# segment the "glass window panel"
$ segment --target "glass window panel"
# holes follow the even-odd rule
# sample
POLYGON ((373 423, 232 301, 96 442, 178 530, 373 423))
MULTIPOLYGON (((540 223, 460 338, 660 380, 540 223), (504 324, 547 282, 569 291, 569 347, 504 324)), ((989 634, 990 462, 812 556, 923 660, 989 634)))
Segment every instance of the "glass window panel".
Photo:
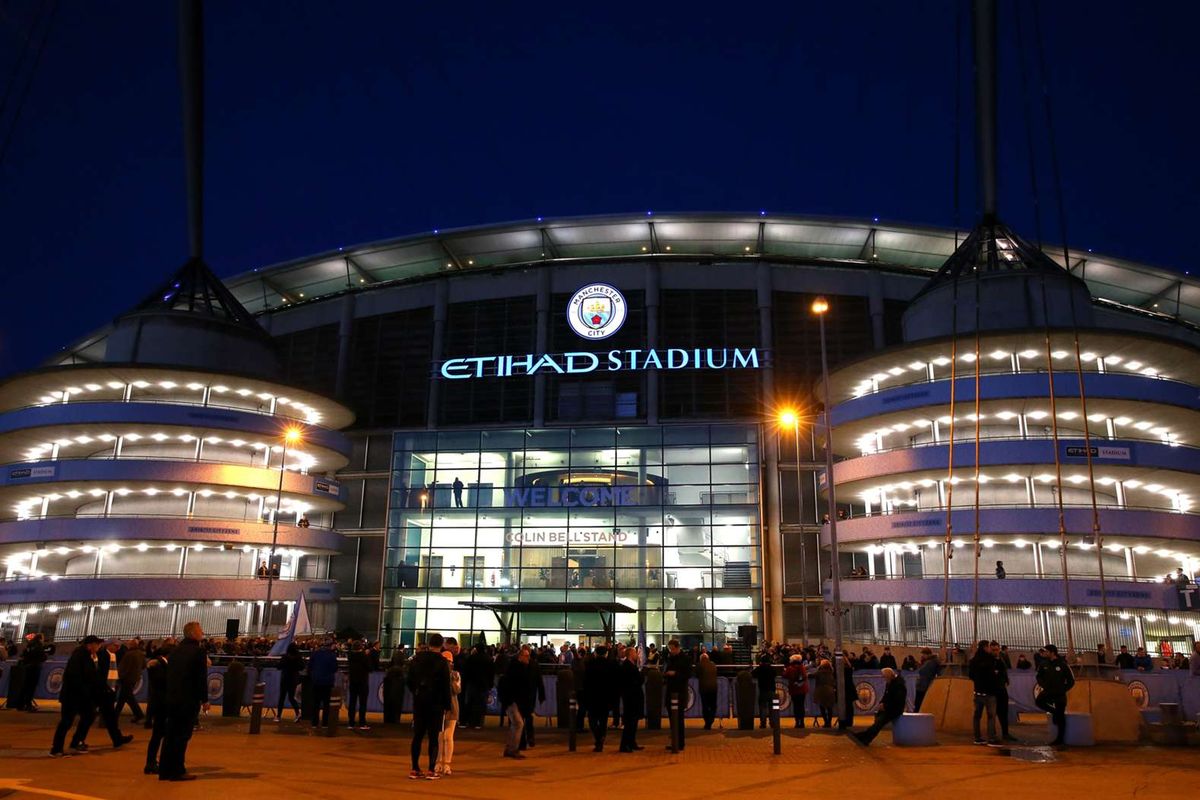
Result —
POLYGON ((554 448, 567 448, 570 443, 570 431, 565 429, 547 429, 543 430, 526 430, 527 441, 526 439, 525 450, 549 449, 554 448))
POLYGON ((437 434, 437 450, 442 451, 478 451, 480 446, 480 431, 442 431, 437 434))
POLYGON ((714 446, 722 444, 753 443, 757 441, 757 426, 741 425, 711 425, 710 430, 711 442, 714 446))

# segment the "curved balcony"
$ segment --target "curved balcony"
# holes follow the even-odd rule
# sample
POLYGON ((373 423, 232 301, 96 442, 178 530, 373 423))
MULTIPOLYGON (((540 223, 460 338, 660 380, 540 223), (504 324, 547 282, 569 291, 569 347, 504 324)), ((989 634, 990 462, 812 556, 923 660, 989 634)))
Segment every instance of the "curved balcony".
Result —
MULTIPOLYGON (((218 435, 227 439, 241 437, 261 439, 272 444, 278 443, 284 422, 275 417, 247 411, 165 403, 134 403, 114 401, 97 401, 36 406, 0 413, 0 461, 15 461, 28 450, 48 441, 73 440, 67 443, 82 448, 85 442, 94 442, 93 448, 104 446, 101 436, 112 442, 115 434, 135 433, 151 444, 153 434, 165 430, 182 429, 193 437, 207 438, 218 435), (76 437, 82 437, 79 444, 74 441, 76 437)), ((304 450, 317 458, 321 470, 332 471, 346 466, 351 447, 349 439, 341 433, 304 422, 286 420, 286 426, 300 429, 304 450)))
MULTIPOLYGON (((1111 416, 1115 417, 1128 412, 1131 404, 1166 405, 1189 411, 1200 411, 1200 393, 1195 385, 1172 380, 1124 374, 1102 373, 1084 373, 1084 389, 1089 402, 1105 400, 1124 401, 1125 405, 1115 406, 1111 416)), ((936 381, 887 388, 875 393, 847 400, 834 406, 832 417, 836 429, 858 421, 879 419, 882 425, 889 415, 907 412, 906 417, 918 409, 945 408, 950 404, 951 382, 948 378, 936 381)), ((1023 402, 1038 398, 1045 405, 1049 387, 1047 373, 1023 373, 1019 374, 983 375, 980 380, 980 403, 1003 401, 1023 402)), ((1078 375, 1074 372, 1056 372, 1054 382, 1060 408, 1079 403, 1078 375)), ((974 375, 954 380, 955 402, 959 409, 973 407, 975 398, 974 375)), ((1191 414, 1186 419, 1195 420, 1191 414)))
POLYGON ((92 401, 115 401, 129 403, 171 403, 218 409, 230 409, 272 417, 288 422, 297 421, 321 424, 331 429, 345 428, 353 422, 354 416, 350 410, 333 400, 298 387, 288 386, 259 378, 178 367, 119 364, 81 364, 49 367, 14 376, 0 384, 0 409, 7 411, 33 406, 82 403, 92 401))
MULTIPOLYGON (((40 578, 0 581, 0 605, 27 604, 59 604, 99 602, 112 602, 116 603, 166 601, 253 601, 266 599, 269 581, 252 577, 205 576, 171 577, 167 576, 115 575, 106 577, 73 577, 56 580, 40 578)), ((336 582, 331 580, 295 580, 275 579, 271 597, 276 600, 294 600, 302 591, 308 601, 329 601, 338 597, 336 582)))
MULTIPOLYGON (((1103 467, 1105 474, 1135 476, 1146 481, 1155 480, 1155 471, 1167 471, 1174 486, 1181 491, 1196 492, 1200 487, 1200 449, 1163 443, 1123 440, 1092 441, 1092 447, 1101 448, 1091 461, 1098 467, 1103 467)), ((925 473, 944 476, 948 466, 950 447, 946 444, 930 444, 842 460, 834 465, 834 478, 840 490, 842 486, 870 480, 925 473)), ((1003 467, 1036 466, 1052 469, 1055 459, 1053 440, 1037 439, 981 440, 979 450, 980 467, 1003 467)), ((1060 439, 1058 443, 1060 459, 1064 467, 1087 467, 1083 439, 1060 439)), ((975 467, 975 442, 955 444, 954 461, 965 478, 975 467)))
MULTIPOLYGON (((1200 546, 1200 515, 1147 509, 1101 508, 1099 512, 1100 527, 1105 543, 1130 547, 1149 542, 1169 541, 1200 546)), ((839 542, 843 544, 863 542, 941 538, 945 530, 945 511, 907 511, 838 520, 839 542)), ((979 516, 980 533, 987 536, 1044 537, 1058 530, 1058 510, 1052 507, 1009 506, 1000 508, 981 508, 979 516)), ((1065 528, 1071 536, 1091 535, 1093 519, 1090 506, 1064 509, 1065 528)), ((954 510, 951 516, 952 528, 957 538, 974 535, 974 509, 954 510)), ((822 545, 829 546, 829 529, 824 525, 821 534, 822 545)))
MULTIPOLYGON (((1167 376, 1181 382, 1200 386, 1200 362, 1195 348, 1178 341, 1138 332, 1091 329, 1079 332, 1083 371, 1087 373, 1124 375, 1163 379, 1167 376)), ((830 394, 836 403, 882 391, 948 380, 951 373, 951 343, 948 337, 906 344, 874 353, 837 369, 830 377, 830 394)), ((1042 373, 1042 385, 1046 385, 1047 358, 1045 336, 1043 330, 1026 328, 1008 332, 988 332, 982 337, 978 365, 981 376, 1042 373)), ((1051 331, 1051 358, 1055 372, 1075 372, 1074 335, 1065 331, 1051 331)), ((973 378, 976 368, 972 343, 959 338, 957 374, 973 378)))
MULTIPOLYGON (((66 517, 0 522, 0 549, 9 545, 44 543, 143 542, 177 542, 184 544, 191 542, 260 546, 270 546, 274 525, 262 522, 189 517, 72 517, 66 517)), ((313 527, 299 527, 289 522, 281 522, 278 528, 278 547, 333 553, 337 551, 342 537, 332 530, 313 527)))
MULTIPOLYGON (((279 488, 281 472, 277 469, 215 464, 202 462, 137 459, 70 459, 7 465, 0 474, 0 509, 10 507, 34 492, 53 492, 61 495, 71 491, 82 492, 93 488, 118 490, 132 483, 143 485, 191 485, 274 494, 279 488)), ((336 510, 341 507, 341 487, 334 479, 285 471, 283 475, 283 495, 290 497, 303 497, 317 511, 336 510)))
MULTIPOLYGON (((899 604, 936 605, 944 602, 944 580, 938 576, 924 578, 843 578, 840 582, 841 602, 847 604, 899 604)), ((1035 607, 1062 607, 1065 599, 1063 580, 1056 578, 1012 577, 1002 580, 984 574, 979 581, 979 601, 981 605, 1017 605, 1035 607)), ((1173 584, 1156 582, 1107 579, 1105 583, 1105 592, 1110 607, 1153 609, 1167 611, 1181 610, 1181 589, 1173 584)), ((1073 577, 1069 582, 1070 602, 1073 607, 1099 607, 1101 603, 1100 581, 1093 577, 1073 577)), ((969 577, 956 577, 949 580, 951 605, 970 604, 974 601, 974 580, 969 577)), ((831 584, 826 580, 823 589, 827 601, 831 596, 831 584)))

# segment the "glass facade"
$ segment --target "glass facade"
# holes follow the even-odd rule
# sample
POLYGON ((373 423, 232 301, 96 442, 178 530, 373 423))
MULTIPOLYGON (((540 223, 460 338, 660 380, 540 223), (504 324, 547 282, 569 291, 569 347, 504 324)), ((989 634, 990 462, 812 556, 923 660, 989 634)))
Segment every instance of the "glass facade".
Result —
POLYGON ((502 638, 500 619, 491 609, 462 603, 495 605, 515 636, 562 641, 603 634, 601 616, 587 604, 616 602, 631 610, 616 612, 611 629, 619 637, 661 643, 674 636, 686 642, 720 642, 736 636, 738 625, 762 625, 760 454, 757 424, 399 432, 395 435, 388 525, 382 623, 385 648, 419 642, 429 632, 495 641, 502 638), (550 603, 554 610, 504 612, 503 604, 550 603))

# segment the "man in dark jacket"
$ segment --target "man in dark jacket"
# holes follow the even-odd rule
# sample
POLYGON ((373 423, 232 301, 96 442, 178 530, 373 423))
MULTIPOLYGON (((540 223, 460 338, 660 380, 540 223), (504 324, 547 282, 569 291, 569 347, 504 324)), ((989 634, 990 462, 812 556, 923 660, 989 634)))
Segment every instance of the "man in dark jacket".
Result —
POLYGON ((914 712, 919 712, 925 695, 933 681, 937 676, 940 669, 940 661, 930 648, 922 648, 921 657, 916 684, 916 694, 914 704, 914 712))
POLYGON ((486 708, 487 696, 494 683, 494 665, 482 644, 476 644, 465 660, 461 670, 463 685, 463 706, 461 720, 463 727, 481 728, 486 708))
POLYGON ((308 665, 308 672, 313 694, 313 701, 310 722, 314 729, 322 725, 328 726, 332 694, 337 672, 337 656, 333 649, 333 640, 328 640, 310 654, 308 665))
POLYGON ((369 678, 371 670, 371 659, 362 640, 355 642, 348 656, 347 672, 349 701, 348 712, 348 724, 351 729, 355 728, 355 715, 357 711, 358 723, 358 729, 364 731, 369 730, 366 720, 367 697, 369 693, 369 678))
POLYGON ((61 718, 55 732, 50 753, 51 757, 62 757, 66 734, 77 716, 79 720, 71 745, 73 749, 84 750, 75 746, 81 744, 94 715, 97 662, 97 656, 102 640, 94 636, 87 636, 70 656, 64 670, 59 698, 61 709, 61 718))
POLYGON ((525 724, 522 730, 522 737, 519 749, 524 750, 535 746, 535 726, 534 721, 536 704, 545 700, 545 687, 540 665, 534 658, 531 651, 530 661, 528 665, 527 676, 529 683, 529 691, 522 695, 520 709, 525 724))
POLYGON ((868 746, 883 728, 888 724, 903 715, 907 700, 907 687, 903 677, 890 667, 881 671, 885 682, 884 694, 872 725, 861 733, 850 732, 851 739, 864 746, 868 746))
POLYGON ((205 635, 199 621, 192 621, 185 624, 183 641, 174 649, 167 666, 165 699, 166 707, 166 728, 159 768, 159 781, 182 781, 193 780, 195 776, 188 774, 185 765, 186 749, 202 708, 207 710, 207 657, 200 644, 205 635))
POLYGON ((43 633, 35 633, 28 636, 19 660, 22 667, 22 683, 16 709, 31 712, 36 711, 35 693, 41 677, 42 665, 53 652, 53 646, 47 648, 44 643, 43 633))
POLYGON ((413 697, 413 729, 410 749, 412 768, 408 778, 413 779, 424 778, 435 779, 439 776, 434 770, 437 762, 439 739, 445 713, 451 706, 451 677, 448 663, 441 653, 443 646, 443 637, 437 633, 429 634, 427 642, 429 648, 415 654, 409 664, 407 682, 413 697), (419 764, 422 747, 422 740, 428 738, 429 774, 423 773, 419 764))
POLYGON ((174 645, 172 640, 168 640, 163 646, 154 653, 146 665, 146 676, 148 687, 147 721, 151 724, 152 732, 148 745, 144 774, 157 774, 159 769, 159 759, 160 747, 167 730, 165 709, 166 703, 166 668, 174 645))
MULTIPOLYGON (((692 671, 691 655, 681 650, 679 642, 673 639, 668 642, 665 673, 666 683, 665 700, 669 711, 673 699, 677 702, 679 720, 674 720, 677 727, 678 750, 684 749, 685 729, 683 719, 688 703, 688 686, 692 671)), ((668 744, 666 749, 673 749, 672 745, 668 744)))
POLYGON ((880 669, 886 668, 897 669, 897 662, 889 647, 885 645, 883 652, 878 661, 878 665, 880 669))
POLYGON ((133 740, 133 736, 123 734, 120 730, 116 707, 120 683, 117 662, 120 643, 115 640, 111 640, 97 651, 97 665, 96 685, 93 697, 94 703, 114 747, 118 748, 133 740))
POLYGON ((519 751, 525 722, 520 709, 529 703, 527 697, 531 687, 528 672, 530 665, 531 654, 528 645, 523 645, 518 652, 516 657, 509 660, 506 670, 499 681, 498 694, 501 711, 509 720, 509 728, 503 753, 504 757, 518 759, 526 758, 519 751))
POLYGON ((1038 685, 1042 690, 1035 700, 1035 705, 1052 715, 1052 721, 1056 729, 1056 737, 1050 744, 1057 746, 1064 745, 1066 718, 1067 696, 1075 681, 1069 664, 1059 656, 1056 646, 1048 643, 1044 649, 1046 656, 1038 666, 1036 679, 1038 685))
POLYGON ((117 664, 119 683, 119 690, 114 714, 119 717, 124 706, 128 705, 133 715, 133 720, 135 724, 140 722, 144 716, 135 696, 135 692, 138 682, 142 677, 146 660, 144 651, 138 642, 131 641, 117 664))
POLYGON ((968 664, 968 675, 973 685, 974 708, 972 721, 975 744, 984 744, 980 726, 981 717, 986 710, 987 717, 987 743, 992 744, 998 743, 996 736, 996 723, 997 699, 1000 683, 1000 664, 991 652, 989 642, 985 640, 978 643, 976 651, 968 664))
POLYGON ((1007 661, 1007 655, 997 641, 991 641, 988 646, 996 662, 996 704, 1000 730, 1002 739, 1009 742, 1019 741, 1009 732, 1009 697, 1008 690, 1009 682, 1008 673, 1010 666, 1007 661))
POLYGON ((644 749, 635 742, 639 721, 643 718, 645 701, 643 692, 644 676, 638 665, 639 658, 637 648, 631 646, 626 649, 625 658, 620 662, 618 676, 619 695, 623 710, 622 729, 620 752, 632 752, 644 749))
POLYGON ((587 712, 589 727, 592 733, 594 742, 594 752, 602 752, 608 726, 608 716, 614 697, 618 697, 618 674, 615 662, 608 658, 607 647, 597 646, 586 667, 585 680, 591 689, 587 694, 587 712))

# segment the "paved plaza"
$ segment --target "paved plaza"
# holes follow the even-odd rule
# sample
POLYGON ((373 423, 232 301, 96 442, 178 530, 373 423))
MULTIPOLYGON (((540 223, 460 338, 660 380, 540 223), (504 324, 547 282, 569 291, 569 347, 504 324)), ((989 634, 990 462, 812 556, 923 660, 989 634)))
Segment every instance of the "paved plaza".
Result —
MULTIPOLYGON (((781 755, 773 756, 770 732, 688 729, 687 749, 679 755, 666 752, 666 731, 641 732, 640 741, 647 749, 633 754, 618 753, 613 732, 604 754, 592 753, 590 736, 580 735, 577 753, 568 752, 565 731, 538 726, 537 746, 523 762, 500 758, 502 733, 497 727, 458 733, 452 776, 433 784, 408 780, 408 726, 379 726, 366 733, 339 729, 335 738, 308 734, 300 724, 264 722, 262 735, 249 736, 247 720, 206 716, 189 749, 188 766, 200 780, 186 784, 166 784, 142 773, 147 732, 123 718, 124 729, 138 737, 127 749, 112 751, 102 729, 91 732, 92 752, 56 761, 46 756, 57 713, 49 709, 36 714, 0 711, 0 798, 130 798, 148 792, 170 798, 258 797, 367 798, 401 794, 439 794, 451 797, 528 797, 530 792, 650 791, 665 797, 777 791, 783 785, 873 797, 971 796, 978 792, 1000 792, 1008 796, 1087 796, 1131 797, 1160 792, 1163 786, 1195 786, 1200 779, 1200 761, 1195 750, 1144 746, 1077 748, 1058 752, 1030 744, 1007 749, 974 746, 965 738, 942 734, 935 748, 897 748, 886 731, 870 749, 861 749, 843 736, 784 728, 781 755)), ((1016 735, 1032 744, 1046 741, 1045 725, 1026 723, 1013 727, 1016 735)))

